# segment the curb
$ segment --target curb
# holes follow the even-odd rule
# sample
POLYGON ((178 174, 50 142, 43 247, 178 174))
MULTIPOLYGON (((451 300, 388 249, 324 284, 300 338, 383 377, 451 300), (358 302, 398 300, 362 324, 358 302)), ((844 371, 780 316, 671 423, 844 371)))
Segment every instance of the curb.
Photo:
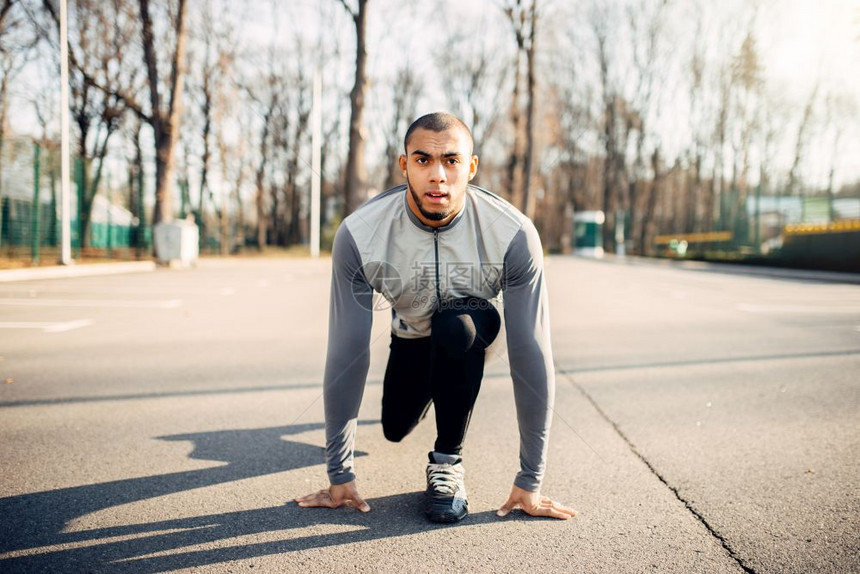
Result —
POLYGON ((57 266, 34 268, 26 268, 0 271, 0 283, 20 281, 51 279, 120 274, 153 271, 157 268, 154 261, 137 261, 135 262, 112 263, 80 264, 68 266, 57 266))

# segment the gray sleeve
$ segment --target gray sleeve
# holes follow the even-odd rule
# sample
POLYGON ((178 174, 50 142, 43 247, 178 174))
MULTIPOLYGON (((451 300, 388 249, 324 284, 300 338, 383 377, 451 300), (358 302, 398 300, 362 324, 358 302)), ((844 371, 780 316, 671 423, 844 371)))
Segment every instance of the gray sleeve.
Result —
POLYGON ((510 244, 505 255, 503 273, 504 309, 510 370, 514 385, 514 391, 520 437, 520 469, 514 482, 516 486, 529 491, 538 491, 544 474, 555 389, 555 382, 550 333, 548 298, 544 279, 543 256, 540 238, 530 220, 519 231, 510 244))
POLYGON ((372 290, 361 268, 361 258, 355 242, 346 225, 341 225, 335 236, 332 254, 332 273, 328 341, 324 378, 324 397, 326 432, 326 452, 327 472, 331 484, 343 484, 355 479, 353 463, 354 443, 358 414, 364 391, 369 364, 369 345, 372 323, 372 290))

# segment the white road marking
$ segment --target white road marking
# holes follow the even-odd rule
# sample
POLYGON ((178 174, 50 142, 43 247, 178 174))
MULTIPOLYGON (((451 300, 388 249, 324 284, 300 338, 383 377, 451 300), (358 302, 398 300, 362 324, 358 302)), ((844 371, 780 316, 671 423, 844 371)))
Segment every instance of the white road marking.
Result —
POLYGON ((62 323, 58 323, 44 329, 44 332, 55 333, 68 331, 92 325, 94 320, 86 319, 82 319, 80 320, 75 320, 62 323))
POLYGON ((102 300, 54 299, 41 299, 37 298, 29 299, 0 298, 0 305, 17 306, 46 307, 94 307, 117 308, 147 308, 170 309, 177 308, 182 305, 182 300, 178 299, 159 301, 133 300, 112 300, 108 299, 102 300))
POLYGON ((0 329, 25 329, 29 328, 36 329, 42 329, 43 332, 50 333, 64 332, 84 327, 93 325, 94 321, 90 319, 82 319, 73 321, 52 323, 50 322, 0 322, 0 329))
POLYGON ((840 307, 820 306, 788 305, 766 305, 744 304, 739 304, 735 307, 741 311, 753 313, 811 313, 834 314, 845 314, 860 313, 860 306, 844 306, 840 307))

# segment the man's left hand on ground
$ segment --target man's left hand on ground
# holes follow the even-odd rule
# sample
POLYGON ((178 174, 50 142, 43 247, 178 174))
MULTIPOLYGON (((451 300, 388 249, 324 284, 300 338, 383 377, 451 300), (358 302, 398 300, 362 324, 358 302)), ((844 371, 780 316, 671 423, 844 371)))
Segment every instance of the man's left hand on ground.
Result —
POLYGON ((513 485, 511 493, 508 499, 497 512, 497 516, 504 517, 512 510, 519 508, 528 514, 534 516, 548 517, 565 520, 578 515, 578 512, 555 501, 546 496, 542 496, 539 492, 531 492, 513 485))

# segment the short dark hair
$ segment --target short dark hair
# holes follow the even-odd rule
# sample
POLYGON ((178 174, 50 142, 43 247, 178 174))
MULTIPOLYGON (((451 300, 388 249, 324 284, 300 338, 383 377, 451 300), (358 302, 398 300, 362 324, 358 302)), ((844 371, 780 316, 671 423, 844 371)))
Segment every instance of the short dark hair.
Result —
POLYGON ((452 128, 460 128, 467 134, 470 145, 470 154, 473 150, 474 146, 474 142, 471 131, 467 125, 457 117, 452 114, 445 112, 436 112, 424 115, 415 120, 409 127, 404 138, 404 153, 407 153, 407 149, 411 136, 416 129, 423 129, 435 132, 441 132, 446 131, 452 128))

